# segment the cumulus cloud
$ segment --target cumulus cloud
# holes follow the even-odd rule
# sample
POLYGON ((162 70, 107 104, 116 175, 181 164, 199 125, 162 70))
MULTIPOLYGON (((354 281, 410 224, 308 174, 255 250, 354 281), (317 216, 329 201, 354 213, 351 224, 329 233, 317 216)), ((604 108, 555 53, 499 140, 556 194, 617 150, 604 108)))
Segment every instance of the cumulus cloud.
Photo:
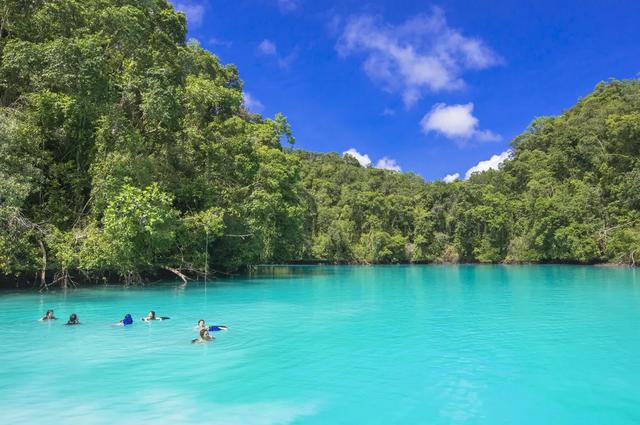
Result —
POLYGON ((255 98, 248 92, 243 92, 243 97, 245 108, 251 112, 260 113, 264 110, 264 106, 261 101, 255 98))
POLYGON ((277 46, 271 41, 267 39, 264 39, 258 46, 258 51, 264 55, 271 56, 273 56, 277 55, 277 46))
POLYGON ((501 139, 500 136, 488 130, 479 130, 479 120, 473 115, 474 103, 447 105, 443 103, 439 103, 434 105, 430 111, 424 116, 420 122, 422 130, 425 134, 433 131, 442 134, 450 139, 459 140, 463 141, 473 139, 481 141, 497 141, 501 139))
POLYGON ((360 154, 355 148, 351 148, 344 152, 343 151, 343 156, 345 155, 349 155, 356 159, 360 164, 360 165, 364 167, 368 167, 372 162, 370 158, 367 154, 360 154))
POLYGON ((425 92, 435 92, 461 89, 465 84, 461 74, 468 70, 482 70, 501 63, 502 59, 479 39, 465 36, 459 30, 449 27, 443 11, 435 7, 430 14, 422 14, 412 17, 400 25, 387 24, 379 17, 368 15, 353 16, 344 23, 334 19, 335 25, 341 25, 340 35, 336 47, 339 54, 345 56, 359 53, 365 56, 363 66, 366 73, 372 80, 381 83, 386 90, 401 93, 405 106, 410 107, 416 103, 425 92))
POLYGON ((173 7, 177 10, 183 12, 186 16, 188 24, 192 25, 195 27, 201 26, 205 12, 205 8, 204 4, 194 1, 188 0, 183 1, 172 1, 173 7))
POLYGON ((401 172, 401 168, 398 164, 396 160, 386 157, 382 157, 384 158, 379 159, 376 164, 375 166, 376 168, 389 170, 401 172))
POLYGON ((499 154, 492 156, 489 160, 481 161, 476 165, 470 168, 465 174, 465 179, 469 179, 474 173, 478 173, 492 169, 498 169, 500 165, 505 161, 511 158, 512 152, 510 149, 499 154))
POLYGON ((295 10, 299 7, 299 1, 297 0, 279 0, 277 1, 279 10, 283 13, 286 13, 291 12, 295 10))
POLYGON ((449 174, 445 176, 442 180, 446 183, 451 183, 460 178, 460 174, 459 173, 455 173, 453 174, 449 174))

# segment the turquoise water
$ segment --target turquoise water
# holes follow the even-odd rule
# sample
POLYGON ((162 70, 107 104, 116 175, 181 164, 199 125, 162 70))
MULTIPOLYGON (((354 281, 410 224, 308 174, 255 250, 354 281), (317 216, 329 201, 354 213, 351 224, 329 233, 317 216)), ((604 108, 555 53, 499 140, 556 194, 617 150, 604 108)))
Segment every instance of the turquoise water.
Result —
POLYGON ((640 424, 640 273, 633 270, 561 266, 386 266, 374 267, 320 267, 264 268, 264 275, 180 287, 170 284, 131 288, 103 287, 46 293, 0 292, 0 424, 137 424, 145 422, 185 424, 549 424, 640 424), (196 321, 203 317, 210 324, 226 324, 231 327, 210 344, 191 345, 196 321), (148 324, 138 320, 151 309, 172 319, 148 324), (124 328, 109 325, 129 312, 137 319, 133 326, 124 328), (53 323, 36 321, 50 307, 61 320, 53 323), (72 311, 80 315, 81 327, 62 326, 72 311))

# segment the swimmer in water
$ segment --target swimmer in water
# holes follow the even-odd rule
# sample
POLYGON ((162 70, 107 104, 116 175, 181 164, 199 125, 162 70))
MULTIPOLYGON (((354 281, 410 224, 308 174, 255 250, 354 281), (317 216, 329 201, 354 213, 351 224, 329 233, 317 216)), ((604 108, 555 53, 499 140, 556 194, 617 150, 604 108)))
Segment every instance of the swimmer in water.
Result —
POLYGON ((78 317, 74 312, 73 314, 71 314, 67 323, 65 324, 68 325, 79 325, 80 323, 78 317))
POLYGON ((205 329, 201 329, 199 333, 199 338, 195 339, 192 340, 192 344, 199 344, 209 342, 213 340, 215 338, 210 335, 208 331, 205 327, 205 329))
POLYGON ((147 316, 142 319, 143 321, 147 321, 156 320, 156 316, 155 311, 150 311, 147 316))
POLYGON ((49 311, 48 309, 45 315, 45 316, 40 319, 41 321, 56 320, 58 319, 54 316, 54 312, 51 308, 49 311))
POLYGON ((229 328, 225 325, 219 325, 207 326, 204 321, 205 320, 201 319, 198 322, 197 329, 199 330, 206 329, 210 332, 217 331, 227 331, 229 328))
POLYGON ((143 321, 147 321, 160 320, 167 320, 170 318, 168 317, 157 317, 155 311, 150 311, 146 317, 142 318, 143 321))
POLYGON ((114 325, 119 326, 124 326, 131 325, 133 324, 133 320, 130 314, 126 314, 122 320, 114 324, 114 325))

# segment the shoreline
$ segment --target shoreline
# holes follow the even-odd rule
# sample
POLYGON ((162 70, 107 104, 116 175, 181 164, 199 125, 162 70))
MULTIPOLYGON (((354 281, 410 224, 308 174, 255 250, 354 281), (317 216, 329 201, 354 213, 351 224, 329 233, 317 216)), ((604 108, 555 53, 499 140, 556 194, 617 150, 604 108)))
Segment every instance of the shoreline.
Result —
MULTIPOLYGON (((207 281, 212 282, 250 276, 254 273, 254 269, 274 267, 317 266, 352 266, 361 267, 384 266, 406 266, 410 265, 417 266, 567 266, 590 267, 606 269, 636 269, 633 265, 607 262, 589 264, 574 262, 511 262, 491 263, 469 262, 408 262, 386 263, 336 262, 316 261, 308 260, 306 261, 293 261, 285 263, 265 263, 248 266, 241 271, 225 273, 219 272, 210 275, 207 281)), ((0 275, 0 291, 20 289, 45 292, 49 290, 70 289, 85 287, 108 286, 142 286, 173 282, 182 285, 187 285, 191 283, 204 283, 205 280, 201 277, 189 280, 186 284, 174 274, 163 269, 144 272, 138 272, 142 281, 131 283, 124 283, 116 273, 107 273, 99 278, 87 279, 78 270, 71 274, 77 283, 66 288, 56 284, 43 289, 32 279, 0 275)), ((32 272, 30 276, 35 276, 36 272, 32 272)), ((49 273, 52 277, 54 272, 49 273)))

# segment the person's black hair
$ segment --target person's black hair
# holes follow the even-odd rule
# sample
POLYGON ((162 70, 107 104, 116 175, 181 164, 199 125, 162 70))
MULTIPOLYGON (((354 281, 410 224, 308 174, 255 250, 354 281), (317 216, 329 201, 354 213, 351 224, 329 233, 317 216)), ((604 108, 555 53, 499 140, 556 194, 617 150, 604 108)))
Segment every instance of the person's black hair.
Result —
POLYGON ((79 324, 78 318, 77 315, 78 314, 72 313, 69 318, 67 325, 74 325, 79 324))

